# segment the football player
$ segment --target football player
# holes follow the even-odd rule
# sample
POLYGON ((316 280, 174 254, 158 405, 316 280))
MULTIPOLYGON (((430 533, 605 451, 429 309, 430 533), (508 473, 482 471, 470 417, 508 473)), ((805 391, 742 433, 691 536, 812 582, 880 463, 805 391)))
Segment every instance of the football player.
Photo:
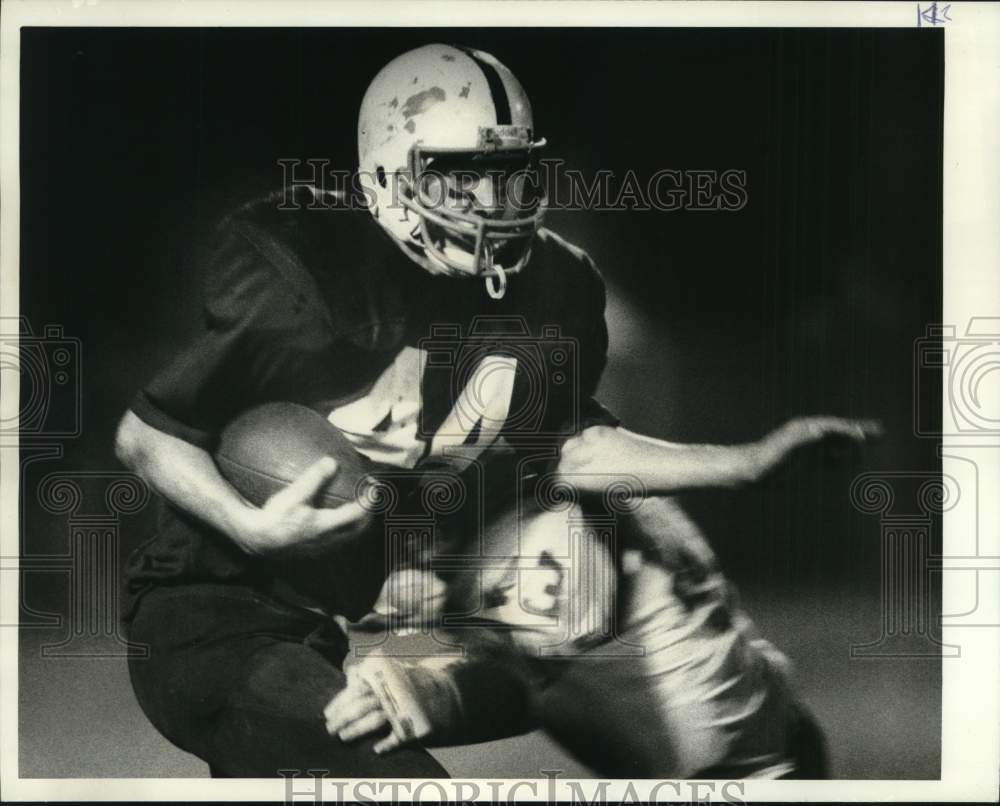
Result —
POLYGON ((242 205, 221 222, 207 270, 205 333, 139 391, 119 427, 116 452, 164 501, 157 534, 133 553, 126 574, 126 619, 132 640, 149 645, 150 658, 129 662, 133 685, 143 711, 169 740, 208 761, 214 775, 261 777, 286 769, 324 769, 341 776, 436 777, 447 774, 417 743, 480 741, 542 725, 580 757, 608 774, 679 776, 714 770, 734 775, 792 775, 798 721, 780 655, 753 635, 701 535, 665 495, 687 488, 737 485, 760 477, 798 446, 836 435, 862 441, 876 431, 873 425, 825 417, 795 420, 757 443, 744 446, 680 446, 630 433, 592 398, 607 357, 603 283, 589 256, 541 226, 545 197, 530 171, 539 149, 528 98, 512 73, 488 53, 435 44, 401 55, 378 73, 363 101, 358 129, 363 210, 317 187, 298 185, 242 205), (480 493, 441 520, 456 568, 417 564, 406 571, 426 581, 432 606, 403 613, 414 623, 435 623, 442 609, 462 618, 448 629, 473 636, 465 658, 408 662, 375 656, 343 669, 348 650, 343 621, 401 605, 386 577, 383 541, 365 539, 379 523, 362 501, 323 511, 309 503, 337 469, 323 460, 261 507, 250 506, 220 475, 210 455, 224 426, 243 410, 274 399, 303 403, 321 412, 367 457, 421 480, 442 469, 480 493))

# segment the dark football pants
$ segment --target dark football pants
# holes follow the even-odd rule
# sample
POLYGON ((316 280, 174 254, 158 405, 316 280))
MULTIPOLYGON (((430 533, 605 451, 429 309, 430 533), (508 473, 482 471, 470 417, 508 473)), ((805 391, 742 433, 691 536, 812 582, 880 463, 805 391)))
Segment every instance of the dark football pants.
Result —
POLYGON ((280 770, 328 770, 331 777, 390 778, 443 778, 448 773, 423 749, 403 749, 382 757, 373 753, 373 738, 346 743, 326 733, 322 709, 347 684, 341 667, 348 650, 347 639, 336 623, 305 610, 288 606, 250 588, 235 585, 198 583, 155 588, 144 596, 128 627, 130 640, 149 646, 150 658, 130 660, 131 681, 141 707, 156 728, 172 743, 206 761, 215 777, 276 777, 280 770))

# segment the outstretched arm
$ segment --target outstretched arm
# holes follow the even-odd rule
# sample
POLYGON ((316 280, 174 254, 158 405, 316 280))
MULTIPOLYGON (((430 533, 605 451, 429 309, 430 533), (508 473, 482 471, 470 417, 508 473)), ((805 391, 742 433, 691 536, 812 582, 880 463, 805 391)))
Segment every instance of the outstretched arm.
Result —
POLYGON ((882 435, 881 425, 874 421, 815 416, 793 419, 756 442, 730 446, 673 443, 637 434, 620 427, 600 426, 589 428, 567 441, 562 448, 558 472, 580 490, 586 492, 601 492, 617 479, 631 477, 640 479, 647 495, 668 495, 691 489, 733 487, 757 481, 776 468, 797 448, 837 437, 861 443, 882 435))

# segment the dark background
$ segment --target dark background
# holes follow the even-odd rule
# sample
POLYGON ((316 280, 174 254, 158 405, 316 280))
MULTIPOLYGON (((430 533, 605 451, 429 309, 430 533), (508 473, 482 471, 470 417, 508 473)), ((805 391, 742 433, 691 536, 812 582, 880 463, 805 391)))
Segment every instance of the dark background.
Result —
MULTIPOLYGON (((739 491, 685 496, 763 631, 797 662, 803 695, 827 728, 839 777, 938 777, 941 661, 933 659, 850 660, 850 645, 877 639, 881 631, 879 519, 851 508, 849 485, 861 471, 939 472, 935 441, 914 437, 914 406, 933 414, 941 393, 935 381, 914 390, 913 345, 941 309, 941 148, 944 54, 942 32, 909 30, 237 29, 76 29, 23 29, 21 63, 21 310, 36 332, 53 323, 81 341, 82 434, 62 442, 64 455, 25 466, 23 554, 67 554, 67 520, 38 505, 37 480, 51 471, 116 471, 112 433, 131 396, 200 326, 198 259, 200 238, 228 197, 281 184, 280 158, 328 158, 332 168, 352 169, 356 161, 356 117, 366 84, 387 61, 407 49, 435 41, 458 42, 492 51, 520 77, 533 102, 537 130, 570 168, 649 176, 661 169, 746 170, 748 204, 740 212, 552 211, 549 226, 591 252, 608 280, 611 355, 601 397, 633 429, 675 441, 750 441, 795 414, 822 413, 881 418, 888 436, 864 452, 806 451, 762 484, 739 491)), ((199 775, 204 766, 167 746, 148 726, 132 700, 121 660, 44 663, 36 650, 54 631, 32 626, 23 634, 21 770, 23 775, 199 775)), ((442 754, 458 775, 537 775, 537 753, 557 753, 538 736, 494 744, 492 754, 458 749, 442 754)), ((33 611, 66 611, 67 581, 57 574, 27 574, 23 599, 33 611)), ((122 521, 120 553, 129 552, 151 529, 151 508, 122 521)), ((53 396, 54 413, 70 398, 53 396)))

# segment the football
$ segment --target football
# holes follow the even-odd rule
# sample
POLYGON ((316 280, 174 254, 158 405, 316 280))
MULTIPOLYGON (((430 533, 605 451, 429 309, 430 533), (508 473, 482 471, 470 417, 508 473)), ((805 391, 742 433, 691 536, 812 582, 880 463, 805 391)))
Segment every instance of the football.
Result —
POLYGON ((272 402, 247 410, 228 424, 223 431, 214 458, 223 477, 251 503, 260 507, 275 493, 289 485, 314 463, 325 456, 337 460, 338 469, 335 475, 317 494, 312 503, 316 507, 331 508, 355 500, 358 483, 373 469, 373 463, 357 452, 342 432, 314 410, 302 405, 286 402, 272 402))

